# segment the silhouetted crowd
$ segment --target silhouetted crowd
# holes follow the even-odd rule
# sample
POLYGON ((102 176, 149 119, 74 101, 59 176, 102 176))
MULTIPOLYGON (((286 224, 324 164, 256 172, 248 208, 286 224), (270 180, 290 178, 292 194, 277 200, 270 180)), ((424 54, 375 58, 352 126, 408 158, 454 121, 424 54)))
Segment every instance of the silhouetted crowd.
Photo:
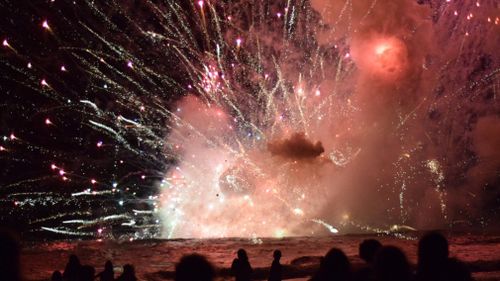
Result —
MULTIPOLYGON (((359 256, 365 263, 354 271, 347 256, 341 249, 335 248, 330 249, 321 259, 319 267, 310 280, 315 281, 464 281, 473 280, 470 272, 465 264, 457 259, 449 257, 449 247, 447 239, 441 234, 437 232, 430 232, 423 236, 418 243, 418 260, 416 268, 412 268, 404 252, 396 246, 382 245, 378 240, 372 239, 364 240, 359 246, 359 256)), ((71 255, 63 272, 55 271, 51 276, 51 281, 136 281, 135 271, 133 266, 129 264, 124 265, 121 275, 115 278, 114 267, 111 261, 106 261, 103 271, 96 274, 94 267, 87 265, 82 265, 76 255, 71 255)), ((211 281, 216 279, 217 273, 214 267, 204 256, 197 254, 190 254, 182 257, 176 265, 175 270, 175 281, 211 281)), ((16 239, 7 233, 0 233, 0 281, 21 281, 20 266, 20 251, 16 239)), ((235 281, 248 281, 253 280, 254 273, 245 249, 238 249, 237 257, 233 260, 230 271, 235 281)), ((282 254, 280 250, 275 250, 273 254, 273 260, 267 276, 269 281, 279 281, 283 279, 283 267, 280 261, 282 254)))
POLYGON ((108 260, 105 264, 104 270, 96 275, 94 267, 87 265, 81 265, 80 261, 76 255, 71 255, 63 273, 59 271, 54 271, 52 275, 51 281, 92 281, 96 279, 103 281, 136 281, 135 271, 133 266, 129 264, 124 265, 122 273, 119 277, 115 278, 114 269, 112 262, 108 260))

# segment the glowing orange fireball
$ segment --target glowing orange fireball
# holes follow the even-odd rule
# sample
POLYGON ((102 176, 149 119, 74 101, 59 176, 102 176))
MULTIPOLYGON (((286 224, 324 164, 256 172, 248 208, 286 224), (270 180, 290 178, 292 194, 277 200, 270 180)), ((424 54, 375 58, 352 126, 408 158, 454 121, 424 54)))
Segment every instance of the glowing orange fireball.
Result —
POLYGON ((391 81, 400 78, 406 71, 408 67, 408 52, 406 46, 403 41, 395 37, 387 37, 378 36, 365 40, 360 40, 353 42, 353 58, 362 74, 366 74, 378 78, 391 81))

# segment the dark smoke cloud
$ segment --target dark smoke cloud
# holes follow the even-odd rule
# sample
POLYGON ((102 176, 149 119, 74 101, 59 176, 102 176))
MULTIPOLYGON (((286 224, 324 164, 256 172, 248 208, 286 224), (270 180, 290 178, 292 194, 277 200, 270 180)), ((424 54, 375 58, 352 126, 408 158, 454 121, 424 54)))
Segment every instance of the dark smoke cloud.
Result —
POLYGON ((486 184, 496 181, 500 175, 500 117, 496 116, 487 116, 479 119, 473 131, 473 148, 477 158, 477 164, 469 171, 468 175, 470 183, 481 188, 486 184))
POLYGON ((268 143, 267 147, 271 154, 287 158, 296 159, 315 158, 321 155, 325 150, 320 140, 315 143, 307 139, 304 133, 300 132, 301 133, 295 133, 287 139, 281 140, 276 140, 268 143))

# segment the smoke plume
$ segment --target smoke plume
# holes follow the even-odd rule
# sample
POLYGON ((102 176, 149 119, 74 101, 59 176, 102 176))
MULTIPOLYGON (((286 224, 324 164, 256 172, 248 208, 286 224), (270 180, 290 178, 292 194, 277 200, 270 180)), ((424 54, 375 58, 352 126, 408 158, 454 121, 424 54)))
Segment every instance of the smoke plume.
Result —
POLYGON ((306 138, 305 133, 295 133, 288 138, 283 140, 278 140, 272 141, 268 143, 267 148, 271 154, 287 158, 294 159, 315 158, 321 155, 325 150, 321 142, 319 141, 314 143, 306 138))

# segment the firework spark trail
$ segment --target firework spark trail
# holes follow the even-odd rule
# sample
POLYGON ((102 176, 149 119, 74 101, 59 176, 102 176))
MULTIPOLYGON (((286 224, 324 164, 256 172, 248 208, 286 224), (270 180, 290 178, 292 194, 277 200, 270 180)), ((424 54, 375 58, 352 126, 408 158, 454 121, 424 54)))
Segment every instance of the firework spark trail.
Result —
MULTIPOLYGON (((126 147, 131 148, 116 131, 110 128, 105 125, 89 120, 90 123, 106 130, 112 133, 118 140, 126 145, 126 147)), ((84 25, 89 31, 95 35, 110 47, 116 53, 121 56, 123 55, 123 50, 120 48, 116 48, 112 45, 108 43, 97 34, 89 28, 84 25)), ((304 114, 300 105, 301 104, 296 104, 304 127, 306 126, 304 119, 304 114)), ((225 98, 225 102, 229 104, 232 108, 239 112, 235 105, 228 101, 227 96, 222 96, 225 98)), ((295 7, 292 7, 292 10, 290 22, 290 28, 292 25, 295 7)), ((117 72, 122 76, 124 76, 130 81, 137 84, 135 81, 122 73, 113 69, 117 72)), ((288 14, 288 8, 285 14, 285 22, 287 22, 288 14)), ((240 119, 244 119, 241 112, 239 113, 240 119)), ((179 53, 187 62, 187 58, 179 52, 179 53)), ((251 124, 252 127, 257 128, 259 127, 254 124, 251 124)), ((291 35, 292 32, 289 30, 287 35, 291 35)), ((230 83, 226 81, 226 85, 230 85, 230 83)), ((218 100, 212 96, 211 99, 218 100)), ((218 21, 216 16, 217 23, 218 21)), ((259 133, 263 134, 262 132, 259 133)), ((134 152, 138 153, 137 151, 134 152)), ((295 99, 297 101, 299 100, 295 99)), ((306 129, 308 128, 303 128, 306 129)))
MULTIPOLYGON (((299 96, 303 94, 303 89, 299 88, 298 92, 294 90, 294 94, 290 93, 286 88, 283 94, 285 96, 284 100, 276 100, 278 102, 284 101, 285 103, 284 108, 288 108, 297 110, 297 116, 293 117, 293 119, 302 120, 298 123, 302 124, 302 130, 308 131, 308 123, 305 116, 304 109, 302 104, 305 99, 299 96), (288 95, 294 98, 287 98, 288 95)), ((206 93, 209 95, 206 99, 217 101, 220 93, 218 87, 212 87, 208 88, 204 87, 202 92, 206 93), (216 90, 213 93, 212 90, 216 90)), ((228 101, 228 95, 222 94, 223 102, 218 102, 219 105, 224 104, 229 104, 229 106, 236 110, 239 117, 244 120, 240 109, 235 109, 234 103, 228 101)), ((275 96, 270 94, 264 96, 267 100, 267 108, 277 108, 280 106, 275 103, 275 96)), ((229 90, 229 97, 234 97, 234 93, 230 86, 232 83, 224 78, 222 79, 226 80, 225 84, 229 90)), ((292 208, 292 205, 282 198, 280 197, 275 197, 278 199, 292 210, 301 210, 296 208, 292 208)), ((279 77, 274 88, 278 87, 285 84, 282 77, 279 77)), ((264 128, 265 124, 256 124, 252 121, 249 127, 258 128, 264 128)), ((223 69, 222 65, 220 51, 217 55, 219 62, 220 68, 223 69)), ((266 137, 271 138, 272 136, 267 136, 262 131, 262 129, 258 129, 258 133, 266 137)), ((276 72, 279 73, 281 72, 280 68, 276 63, 276 72)), ((249 161, 246 155, 241 155, 238 157, 244 157, 245 161, 249 161)), ((276 123, 273 123, 273 127, 281 126, 276 123)), ((222 77, 230 76, 223 72, 222 77)), ((287 36, 290 36, 292 32, 288 32, 287 36)), ((209 77, 212 74, 207 70, 209 77)), ((262 114, 265 116, 268 114, 264 113, 262 114)), ((271 131, 276 130, 274 127, 271 131)), ((186 192, 189 196, 190 192, 186 192)), ((292 11, 292 17, 294 15, 292 11)), ((298 75, 302 77, 302 74, 298 75)), ((263 91, 259 91, 261 94, 263 91)))

